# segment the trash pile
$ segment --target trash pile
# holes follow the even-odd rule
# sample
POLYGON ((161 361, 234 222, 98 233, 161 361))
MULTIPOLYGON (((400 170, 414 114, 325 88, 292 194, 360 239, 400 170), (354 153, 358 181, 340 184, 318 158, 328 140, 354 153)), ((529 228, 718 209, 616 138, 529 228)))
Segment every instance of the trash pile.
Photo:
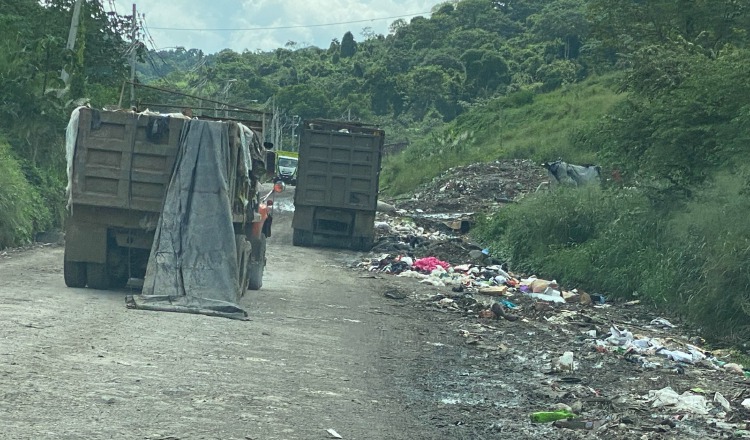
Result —
MULTIPOLYGON (((517 276, 501 264, 454 264, 432 256, 417 258, 404 254, 379 254, 359 263, 361 269, 401 278, 409 278, 436 290, 409 296, 431 308, 460 315, 458 334, 471 346, 488 353, 496 353, 496 363, 523 364, 530 380, 524 392, 550 396, 549 402, 535 401, 536 410, 525 413, 533 425, 547 424, 555 429, 614 434, 619 438, 631 438, 638 433, 662 434, 675 431, 692 438, 713 438, 719 435, 750 438, 750 380, 750 373, 739 364, 728 361, 728 352, 706 350, 699 336, 683 337, 677 333, 678 326, 663 317, 652 317, 639 300, 614 303, 603 295, 575 289, 565 289, 554 280, 517 276)), ((386 295, 390 299, 405 299, 407 295, 386 295)))
POLYGON ((408 216, 405 212, 400 211, 401 216, 378 213, 378 220, 375 225, 376 241, 371 253, 382 255, 383 260, 389 255, 408 255, 416 259, 431 256, 452 263, 463 261, 470 261, 487 257, 482 252, 480 247, 471 243, 465 236, 440 227, 441 223, 432 224, 420 221, 408 216))
POLYGON ((474 224, 476 214, 494 209, 501 205, 514 202, 519 198, 549 184, 549 175, 541 165, 529 160, 504 160, 488 163, 482 163, 451 168, 428 183, 417 188, 409 198, 395 201, 399 209, 379 210, 375 227, 377 240, 372 252, 380 254, 407 254, 415 258, 431 256, 455 264, 466 262, 489 265, 494 263, 482 248, 467 240, 466 235, 474 224))
MULTIPOLYGON (((443 405, 459 405, 460 414, 479 414, 492 407, 492 421, 476 432, 499 431, 509 438, 624 438, 750 438, 750 372, 734 361, 729 351, 709 349, 697 334, 656 315, 638 300, 618 302, 598 293, 566 288, 553 280, 518 275, 464 235, 476 213, 513 200, 544 185, 549 177, 544 168, 529 161, 509 161, 453 168, 417 190, 410 199, 395 202, 399 209, 378 213, 377 243, 367 258, 355 265, 373 276, 390 278, 402 286, 413 280, 420 287, 387 289, 383 295, 390 300, 403 301, 413 300, 417 306, 439 311, 455 326, 460 342, 475 349, 477 353, 454 361, 444 374, 452 374, 450 392, 454 393, 463 377, 466 394, 441 400, 443 405), (466 407, 475 405, 479 412, 466 407)), ((433 377, 428 387, 438 388, 433 377)))
POLYGON ((410 199, 398 202, 399 207, 411 212, 437 213, 452 212, 462 212, 468 208, 473 212, 479 212, 498 205, 511 202, 522 195, 536 190, 550 181, 547 170, 534 161, 517 159, 474 164, 451 168, 435 178, 430 182, 415 189, 410 199))

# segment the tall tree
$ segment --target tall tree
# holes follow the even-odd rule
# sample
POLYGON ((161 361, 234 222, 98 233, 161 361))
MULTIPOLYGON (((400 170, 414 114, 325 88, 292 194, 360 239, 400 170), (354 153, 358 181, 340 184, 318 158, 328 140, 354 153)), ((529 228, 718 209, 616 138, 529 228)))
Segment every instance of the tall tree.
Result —
POLYGON ((342 58, 348 58, 353 57, 357 50, 357 45, 351 32, 347 31, 344 35, 342 39, 340 49, 340 53, 342 58))

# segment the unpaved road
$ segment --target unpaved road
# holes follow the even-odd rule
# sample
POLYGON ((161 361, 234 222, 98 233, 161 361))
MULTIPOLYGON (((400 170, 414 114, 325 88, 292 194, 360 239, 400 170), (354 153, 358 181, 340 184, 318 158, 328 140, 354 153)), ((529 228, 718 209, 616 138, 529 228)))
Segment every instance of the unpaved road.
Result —
POLYGON ((750 396, 747 379, 703 366, 680 365, 656 357, 662 367, 648 370, 620 353, 595 350, 585 332, 605 335, 611 322, 669 340, 685 338, 676 330, 650 328, 651 316, 643 308, 560 306, 542 306, 517 296, 512 299, 522 305, 522 318, 514 322, 478 319, 475 304, 468 310, 442 308, 425 299, 437 293, 452 296, 450 289, 422 285, 413 280, 347 268, 365 255, 346 251, 291 246, 291 188, 278 199, 263 290, 247 292, 241 303, 252 319, 245 322, 207 316, 125 309, 124 297, 128 292, 65 288, 62 273, 63 247, 49 246, 0 256, 0 439, 146 439, 179 440, 206 439, 327 439, 332 428, 345 439, 565 439, 588 438, 627 439, 696 439, 744 436, 750 412, 739 404, 750 396), (719 404, 708 403, 709 414, 697 416, 671 408, 653 409, 645 396, 668 386, 680 392, 699 389, 710 401, 717 391, 728 398, 732 408, 723 416, 719 404), (530 412, 546 410, 559 403, 578 406, 584 420, 601 421, 604 431, 571 430, 529 422, 530 412), (549 363, 568 349, 576 354, 576 371, 550 375, 549 363), (385 298, 384 292, 396 289, 410 297, 401 300, 385 298))
MULTIPOLYGON (((0 257, 0 425, 5 439, 328 439, 330 427, 346 439, 409 439, 462 438, 447 432, 455 421, 434 419, 420 393, 421 379, 439 368, 447 349, 455 335, 433 320, 441 317, 416 313, 412 305, 383 298, 384 280, 365 277, 366 273, 346 269, 343 265, 360 257, 357 253, 291 246, 291 212, 278 212, 268 250, 269 263, 262 291, 248 292, 241 302, 252 318, 248 323, 206 316, 125 309, 124 292, 66 288, 62 274, 63 247, 44 247, 0 257)), ((284 196, 288 205, 292 190, 284 196)))

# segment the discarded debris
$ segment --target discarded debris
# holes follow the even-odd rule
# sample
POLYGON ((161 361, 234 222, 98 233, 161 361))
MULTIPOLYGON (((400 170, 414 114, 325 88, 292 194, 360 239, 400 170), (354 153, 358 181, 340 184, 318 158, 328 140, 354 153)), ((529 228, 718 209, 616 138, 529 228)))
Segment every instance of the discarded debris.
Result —
POLYGON ((547 423, 565 419, 575 418, 577 416, 575 414, 569 411, 565 410, 560 410, 556 411, 548 411, 538 412, 532 413, 530 417, 533 424, 534 423, 547 423))
POLYGON ((327 429, 327 432, 330 436, 330 438, 341 439, 343 439, 343 437, 333 429, 331 428, 332 429, 327 429))
POLYGON ((384 293, 384 297, 392 299, 399 300, 406 299, 407 295, 397 289, 390 289, 384 293))
POLYGON ((662 389, 649 391, 648 399, 651 403, 651 408, 660 408, 667 407, 671 410, 679 412, 686 412, 694 414, 704 415, 708 415, 707 403, 705 397, 693 394, 687 391, 680 395, 670 387, 666 387, 662 389))
POLYGON ((714 396, 714 402, 718 403, 724 410, 728 412, 732 411, 732 408, 730 404, 727 400, 721 393, 717 392, 716 392, 714 396))
MULTIPOLYGON (((612 434, 612 438, 653 438, 643 432, 661 433, 676 429, 683 438, 710 438, 743 436, 745 425, 739 422, 750 410, 750 400, 744 387, 728 394, 737 383, 750 384, 750 374, 739 364, 728 362, 728 352, 709 351, 700 335, 680 335, 680 327, 665 317, 649 315, 649 310, 638 299, 624 302, 607 298, 605 292, 590 293, 563 285, 554 279, 515 273, 489 250, 470 242, 456 226, 473 214, 466 212, 467 202, 482 208, 495 189, 488 188, 485 194, 474 193, 470 179, 452 174, 431 192, 425 187, 389 215, 378 214, 385 224, 379 230, 382 246, 358 267, 373 273, 410 278, 421 284, 408 298, 424 302, 424 306, 448 314, 462 315, 464 319, 450 318, 467 349, 481 351, 455 363, 466 367, 465 371, 446 366, 447 371, 456 371, 456 382, 467 381, 478 397, 449 397, 467 406, 492 404, 496 393, 484 393, 478 384, 505 384, 512 373, 511 390, 530 390, 529 398, 503 393, 503 399, 516 399, 512 407, 504 400, 495 401, 516 418, 528 415, 517 410, 544 397, 559 403, 531 416, 536 423, 553 422, 556 428, 612 434), (436 200, 453 203, 469 193, 455 217, 444 217, 436 211, 443 209, 436 200), (692 390, 679 394, 673 390, 692 390)), ((576 436, 560 432, 556 436, 576 436)))

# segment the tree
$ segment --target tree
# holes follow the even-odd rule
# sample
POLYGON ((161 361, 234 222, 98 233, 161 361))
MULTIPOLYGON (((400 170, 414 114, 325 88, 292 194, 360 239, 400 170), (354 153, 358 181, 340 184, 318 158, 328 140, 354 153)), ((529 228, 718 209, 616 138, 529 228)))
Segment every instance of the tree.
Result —
POLYGON ((585 16, 585 5, 583 0, 558 0, 549 3, 539 12, 530 16, 529 20, 532 24, 532 31, 538 35, 541 40, 559 40, 563 42, 562 58, 566 59, 577 58, 581 47, 588 32, 588 22, 585 16))
POLYGON ((464 64, 466 73, 466 87, 477 92, 482 90, 486 93, 496 90, 501 84, 508 84, 510 80, 509 71, 507 63, 500 54, 494 51, 485 49, 469 49, 461 56, 461 60, 464 64))
POLYGON ((327 93, 318 87, 302 84, 297 84, 280 89, 276 97, 277 106, 287 109, 290 113, 301 116, 302 118, 325 117, 329 117, 331 108, 331 103, 327 93))
POLYGON ((357 50, 357 45, 351 32, 347 31, 344 35, 341 42, 340 52, 341 58, 348 58, 353 57, 357 50))

